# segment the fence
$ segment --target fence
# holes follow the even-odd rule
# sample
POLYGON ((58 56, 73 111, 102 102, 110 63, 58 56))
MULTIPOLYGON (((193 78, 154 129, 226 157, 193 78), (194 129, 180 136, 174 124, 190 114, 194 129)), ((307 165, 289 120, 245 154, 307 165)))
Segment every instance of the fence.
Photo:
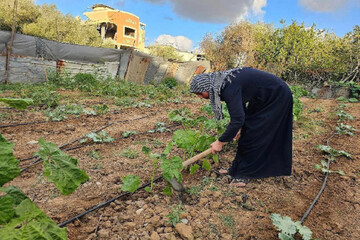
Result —
MULTIPOLYGON (((55 71, 60 72, 65 71, 73 75, 80 72, 91 73, 96 71, 98 75, 105 77, 109 76, 113 77, 118 76, 123 79, 141 84, 146 84, 152 82, 156 83, 167 77, 174 77, 179 83, 188 83, 194 74, 210 70, 210 64, 208 61, 190 62, 172 62, 160 57, 156 57, 136 51, 93 47, 76 45, 61 43, 40 38, 21 34, 15 34, 9 63, 8 73, 10 83, 35 83, 47 80, 47 75, 49 71, 55 71)), ((6 60, 6 50, 10 40, 11 33, 6 31, 0 31, 0 83, 5 82, 6 60)))

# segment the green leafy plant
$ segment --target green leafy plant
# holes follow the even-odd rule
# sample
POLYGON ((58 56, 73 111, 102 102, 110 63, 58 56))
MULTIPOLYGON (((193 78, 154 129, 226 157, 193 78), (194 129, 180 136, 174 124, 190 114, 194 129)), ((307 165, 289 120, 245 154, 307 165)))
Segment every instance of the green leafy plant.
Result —
POLYGON ((147 132, 152 133, 158 132, 161 133, 171 131, 170 129, 166 127, 166 123, 162 122, 157 122, 159 123, 156 123, 153 130, 150 130, 147 132))
POLYGON ((180 130, 175 131, 173 135, 173 140, 176 144, 178 147, 183 149, 191 155, 192 157, 195 151, 201 152, 209 148, 210 144, 216 140, 215 137, 206 134, 202 135, 201 132, 196 132, 192 130, 184 130, 180 129, 180 130))
POLYGON ((303 103, 299 100, 299 97, 305 96, 308 94, 306 90, 305 90, 300 86, 290 86, 293 96, 293 117, 294 121, 297 121, 301 115, 304 107, 303 103))
POLYGON ((128 148, 129 149, 125 149, 121 152, 121 156, 131 159, 136 159, 139 155, 139 154, 136 150, 128 148))
POLYGON ((176 178, 179 182, 182 181, 182 177, 181 170, 183 169, 182 160, 179 156, 173 156, 175 157, 168 158, 164 158, 160 159, 162 160, 161 166, 163 173, 163 177, 168 181, 174 178, 176 178))
POLYGON ((6 240, 15 239, 29 240, 36 239, 53 239, 64 240, 68 239, 67 236, 66 229, 59 228, 55 222, 54 222, 45 214, 24 194, 17 187, 8 187, 6 188, 0 188, 0 226, 0 239, 6 240))
POLYGON ((103 155, 102 157, 98 150, 92 150, 88 152, 87 155, 89 157, 96 160, 99 160, 103 158, 103 155))
MULTIPOLYGON (((165 149, 162 154, 151 154, 151 152, 150 148, 144 146, 141 151, 153 160, 153 172, 151 180, 151 186, 145 189, 148 191, 152 190, 154 185, 153 182, 157 169, 159 160, 161 162, 160 166, 162 170, 162 174, 165 180, 169 181, 170 180, 174 178, 175 178, 179 181, 183 180, 182 179, 182 176, 181 171, 183 167, 182 164, 182 160, 181 158, 177 156, 169 157, 170 152, 173 146, 173 142, 170 142, 165 149)), ((166 187, 165 192, 168 196, 171 192, 171 188, 167 188, 166 187)))
POLYGON ((353 120, 354 118, 353 116, 346 112, 342 109, 339 109, 336 113, 337 116, 339 120, 337 121, 353 120))
POLYGON ((89 92, 93 91, 99 87, 100 83, 92 74, 86 73, 78 73, 73 77, 75 85, 78 89, 82 91, 89 92))
POLYGON ((43 112, 44 115, 48 117, 48 120, 56 121, 60 121, 69 118, 66 116, 71 115, 80 116, 81 114, 92 115, 96 115, 96 112, 94 111, 84 109, 82 105, 74 104, 67 104, 65 105, 61 105, 57 107, 54 109, 48 109, 43 112))
POLYGON ((204 159, 203 162, 202 166, 205 170, 210 171, 211 167, 211 166, 210 162, 206 159, 204 159))
POLYGON ((30 106, 34 104, 34 101, 31 99, 25 99, 7 98, 0 98, 0 102, 3 102, 9 105, 10 107, 23 110, 24 109, 25 109, 29 106, 30 106))
POLYGON ((280 232, 278 235, 279 239, 284 240, 295 240, 294 235, 298 232, 301 236, 303 240, 311 240, 312 238, 312 231, 307 227, 302 225, 300 221, 294 222, 290 217, 286 216, 282 216, 279 214, 271 214, 270 217, 271 218, 273 223, 280 232))
POLYGON ((141 102, 133 104, 133 107, 140 108, 146 107, 147 108, 151 108, 154 106, 152 104, 141 102))
POLYGON ((200 167, 198 164, 195 164, 191 166, 190 169, 190 174, 195 174, 196 172, 200 167))
POLYGON ((44 170, 44 175, 48 178, 50 182, 53 182, 63 195, 68 195, 75 191, 77 187, 89 179, 89 176, 83 171, 77 167, 78 161, 77 159, 70 156, 61 151, 54 143, 48 142, 47 143, 42 137, 38 142, 41 147, 37 153, 38 156, 43 160, 44 170))
POLYGON ((317 164, 313 166, 315 167, 313 168, 321 170, 324 173, 337 173, 341 175, 345 175, 345 173, 341 170, 333 171, 329 169, 329 163, 324 160, 321 160, 321 165, 317 164))
POLYGON ((131 174, 127 176, 122 178, 122 185, 121 190, 124 191, 128 191, 132 193, 136 191, 138 189, 141 182, 139 178, 136 176, 132 174, 131 174))
POLYGON ((109 134, 105 131, 101 131, 97 133, 94 133, 94 132, 86 134, 84 139, 80 140, 81 143, 84 143, 89 141, 90 140, 96 143, 111 142, 113 142, 115 139, 107 135, 109 134))
POLYGON ((135 131, 124 131, 122 134, 123 137, 126 138, 127 138, 133 135, 137 134, 137 132, 135 131))
POLYGON ((35 105, 41 106, 45 106, 47 108, 52 108, 58 106, 60 101, 60 95, 48 85, 45 85, 41 86, 35 86, 31 88, 26 90, 24 95, 25 97, 33 99, 35 105))
POLYGON ((341 123, 338 123, 336 127, 335 126, 336 132, 336 134, 344 134, 352 136, 354 135, 354 131, 356 131, 356 128, 352 127, 352 126, 341 123))
POLYGON ((178 84, 178 83, 176 79, 171 77, 170 77, 163 79, 161 82, 161 84, 165 86, 170 89, 174 88, 179 85, 178 84))
POLYGON ((188 108, 183 107, 183 108, 178 109, 174 110, 169 113, 169 119, 171 122, 175 122, 180 123, 186 125, 191 124, 193 120, 193 116, 188 108))
POLYGON ((175 227, 177 223, 180 223, 181 221, 179 215, 186 212, 183 208, 183 206, 181 202, 180 204, 176 206, 171 208, 171 212, 167 215, 165 216, 168 218, 168 222, 172 224, 175 227))
POLYGON ((344 156, 351 159, 352 157, 352 155, 342 150, 337 150, 329 146, 325 145, 318 145, 317 148, 321 150, 323 152, 328 154, 332 157, 335 157, 344 156))
POLYGON ((95 105, 92 107, 96 112, 96 113, 100 114, 104 114, 110 111, 110 108, 105 104, 98 104, 100 105, 95 105))
POLYGON ((0 187, 2 186, 16 177, 20 174, 19 161, 15 158, 13 154, 13 150, 14 144, 8 141, 7 140, 1 133, 0 136, 0 187))

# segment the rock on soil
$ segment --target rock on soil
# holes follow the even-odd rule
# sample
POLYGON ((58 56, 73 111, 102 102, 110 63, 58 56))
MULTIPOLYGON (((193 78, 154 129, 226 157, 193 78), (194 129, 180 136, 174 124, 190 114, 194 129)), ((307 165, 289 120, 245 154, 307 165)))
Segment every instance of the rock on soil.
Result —
POLYGON ((179 223, 177 224, 176 224, 175 228, 176 230, 182 238, 188 240, 192 240, 194 239, 193 235, 193 231, 191 227, 186 225, 183 223, 179 223))

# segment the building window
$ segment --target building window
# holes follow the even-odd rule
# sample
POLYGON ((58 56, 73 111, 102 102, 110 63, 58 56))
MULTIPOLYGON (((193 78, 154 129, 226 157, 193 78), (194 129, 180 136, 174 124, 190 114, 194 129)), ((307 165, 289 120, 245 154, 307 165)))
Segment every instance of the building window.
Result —
POLYGON ((132 28, 128 27, 124 27, 124 36, 134 38, 136 37, 136 30, 132 28))

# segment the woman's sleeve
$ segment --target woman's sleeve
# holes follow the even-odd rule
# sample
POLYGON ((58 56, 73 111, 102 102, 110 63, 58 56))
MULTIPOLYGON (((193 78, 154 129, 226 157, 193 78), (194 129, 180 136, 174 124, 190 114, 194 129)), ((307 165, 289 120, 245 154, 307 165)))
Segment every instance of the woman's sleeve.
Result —
POLYGON ((229 142, 233 140, 237 133, 243 125, 245 120, 245 115, 243 107, 241 89, 237 92, 237 93, 232 95, 232 98, 227 101, 226 102, 230 117, 230 122, 225 131, 219 139, 219 141, 224 142, 229 142))

